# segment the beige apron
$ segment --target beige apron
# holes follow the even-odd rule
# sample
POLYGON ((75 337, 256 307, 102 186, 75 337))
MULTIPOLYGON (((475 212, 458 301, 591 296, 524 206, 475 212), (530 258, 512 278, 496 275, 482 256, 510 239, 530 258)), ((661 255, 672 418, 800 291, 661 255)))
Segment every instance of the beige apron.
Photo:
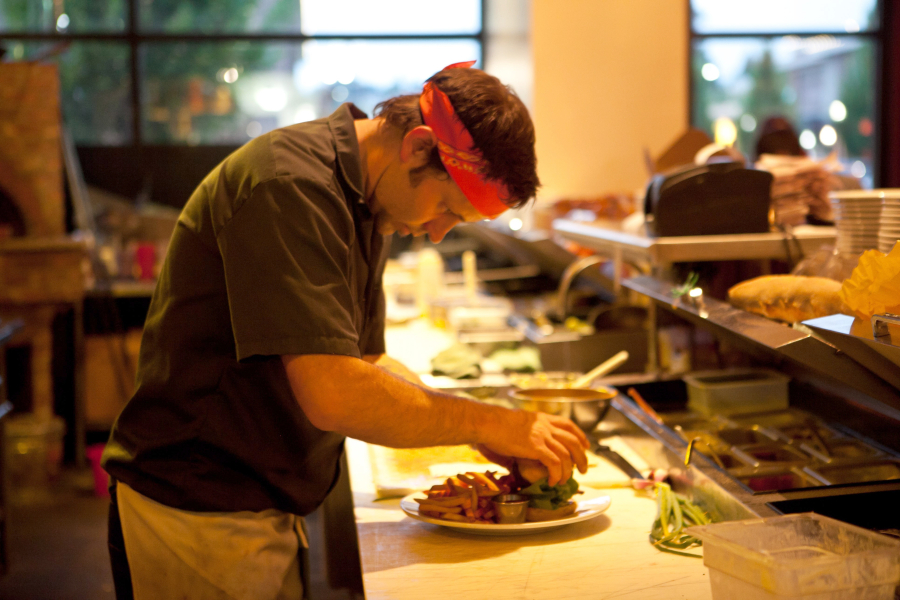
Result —
POLYGON ((261 512, 211 513, 185 511, 168 507, 143 496, 123 483, 117 482, 117 493, 119 512, 132 581, 135 600, 183 599, 198 600, 297 600, 303 597, 299 553, 299 548, 308 546, 302 517, 275 510, 261 512))

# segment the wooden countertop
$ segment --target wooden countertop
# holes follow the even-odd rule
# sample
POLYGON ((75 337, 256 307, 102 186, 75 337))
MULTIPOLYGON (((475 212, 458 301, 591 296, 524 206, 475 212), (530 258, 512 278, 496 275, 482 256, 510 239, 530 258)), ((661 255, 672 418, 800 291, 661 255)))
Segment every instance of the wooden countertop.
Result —
POLYGON ((445 597, 464 598, 468 600, 602 598, 654 600, 711 599, 708 573, 701 560, 660 552, 651 546, 647 537, 656 512, 656 501, 623 487, 604 490, 612 499, 610 508, 597 518, 540 533, 506 537, 478 536, 420 522, 406 517, 399 507, 399 499, 377 500, 367 444, 347 439, 347 450, 365 594, 369 600, 383 599, 400 600, 445 597))

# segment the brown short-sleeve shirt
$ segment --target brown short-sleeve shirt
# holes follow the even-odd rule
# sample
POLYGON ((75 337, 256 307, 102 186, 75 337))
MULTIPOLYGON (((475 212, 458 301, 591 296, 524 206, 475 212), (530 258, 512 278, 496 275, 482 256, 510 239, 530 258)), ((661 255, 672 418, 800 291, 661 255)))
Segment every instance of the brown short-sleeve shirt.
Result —
POLYGON ((141 345, 136 392, 115 423, 103 460, 108 473, 146 496, 168 506, 195 511, 258 511, 274 508, 302 515, 313 511, 329 492, 336 478, 343 436, 314 428, 293 397, 280 356, 287 354, 337 354, 357 357, 384 352, 384 301, 380 283, 386 257, 384 239, 375 229, 373 219, 363 200, 363 176, 353 119, 366 116, 347 103, 328 118, 278 129, 246 144, 211 172, 190 198, 178 221, 148 314, 141 345))

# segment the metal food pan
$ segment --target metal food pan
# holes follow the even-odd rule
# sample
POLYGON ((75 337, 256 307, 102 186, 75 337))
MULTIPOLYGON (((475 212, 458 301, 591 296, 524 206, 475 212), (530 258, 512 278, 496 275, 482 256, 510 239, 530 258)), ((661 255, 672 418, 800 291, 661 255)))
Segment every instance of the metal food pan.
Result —
POLYGON ((805 472, 822 479, 828 485, 863 483, 871 483, 885 481, 900 480, 900 460, 887 458, 873 460, 836 463, 806 467, 805 472))
POLYGON ((803 466, 811 462, 811 457, 790 445, 774 442, 732 447, 732 452, 743 460, 755 466, 778 466, 785 467, 798 465, 803 466))
POLYGON ((838 439, 844 437, 842 434, 818 422, 812 421, 796 424, 782 427, 772 428, 778 435, 791 442, 800 444, 809 443, 819 446, 823 445, 821 444, 823 439, 827 445, 832 440, 838 439))
POLYGON ((700 442, 717 448, 722 451, 727 451, 729 446, 715 436, 715 432, 731 424, 727 421, 718 417, 706 417, 694 412, 679 412, 661 416, 665 425, 686 443, 696 438, 700 442))
POLYGON ((699 443, 695 443, 695 448, 697 452, 707 457, 718 466, 726 471, 743 468, 752 467, 752 465, 730 451, 719 451, 699 443))
POLYGON ((823 463, 860 460, 869 460, 885 456, 881 451, 859 440, 847 438, 833 438, 831 439, 822 439, 801 444, 802 449, 823 463))
POLYGON ((804 471, 797 467, 783 469, 771 469, 737 470, 731 474, 744 486, 755 493, 778 492, 800 489, 822 487, 825 483, 813 474, 804 471))
POLYGON ((777 441, 777 435, 764 428, 757 426, 749 427, 734 427, 724 428, 716 432, 716 436, 731 446, 741 446, 757 444, 768 444, 777 441))
POLYGON ((810 421, 819 422, 819 420, 810 413, 797 409, 789 408, 791 409, 756 413, 730 417, 734 422, 742 426, 758 426, 776 429, 789 426, 800 425, 810 421))
POLYGON ((719 429, 724 426, 727 422, 717 417, 707 417, 695 412, 679 412, 660 415, 663 420, 664 424, 671 428, 680 427, 684 429, 703 431, 714 431, 719 429))

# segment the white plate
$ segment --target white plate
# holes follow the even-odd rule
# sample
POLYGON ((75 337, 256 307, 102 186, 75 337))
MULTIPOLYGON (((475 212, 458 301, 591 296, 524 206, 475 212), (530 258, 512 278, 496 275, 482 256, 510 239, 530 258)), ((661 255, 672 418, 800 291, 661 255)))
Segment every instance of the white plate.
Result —
POLYGON ((573 515, 559 520, 536 522, 528 522, 520 524, 494 524, 468 523, 445 520, 420 515, 415 498, 426 499, 425 493, 418 492, 405 497, 400 501, 400 507, 406 515, 414 519, 424 522, 466 532, 471 534, 505 536, 530 534, 561 527, 595 518, 607 510, 611 502, 611 498, 607 495, 601 495, 598 490, 587 489, 584 494, 579 495, 574 498, 577 503, 577 509, 573 515))

